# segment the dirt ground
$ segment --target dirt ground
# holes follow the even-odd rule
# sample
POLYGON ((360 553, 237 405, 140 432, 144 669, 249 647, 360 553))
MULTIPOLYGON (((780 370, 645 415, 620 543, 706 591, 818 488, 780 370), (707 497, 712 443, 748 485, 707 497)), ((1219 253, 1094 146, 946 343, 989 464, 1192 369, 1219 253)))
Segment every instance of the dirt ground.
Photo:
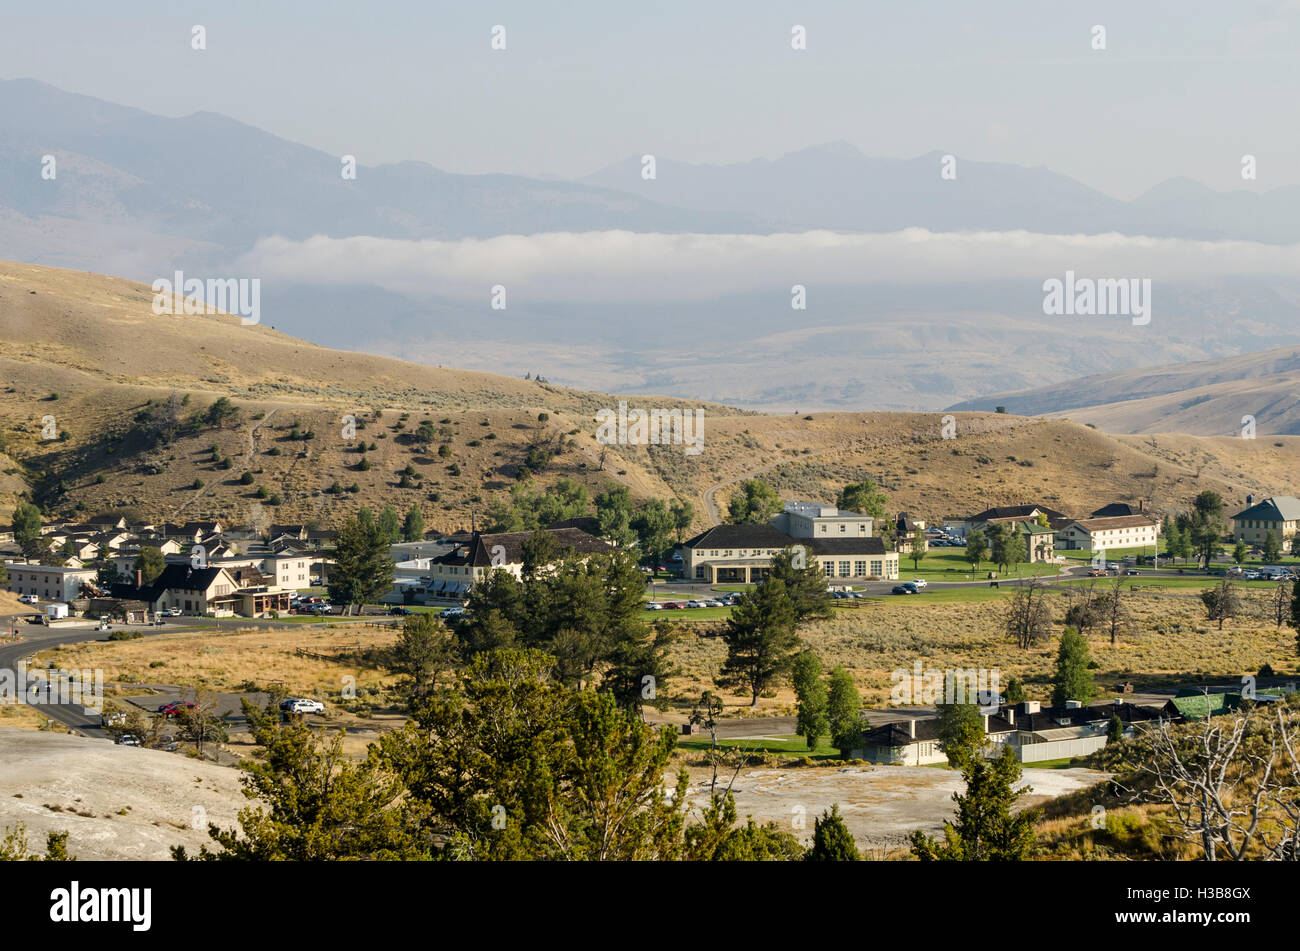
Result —
MULTIPOLYGON (((906 848, 906 839, 915 828, 937 833, 954 812, 952 794, 963 789, 960 773, 948 769, 900 766, 855 766, 840 768, 758 768, 742 771, 732 787, 740 820, 751 815, 756 821, 781 823, 805 843, 811 841, 815 818, 836 803, 859 847, 880 858, 890 851, 906 848)), ((1034 789, 1022 802, 1027 807, 1102 782, 1109 774, 1082 768, 1053 770, 1025 768, 1024 781, 1034 789)), ((706 767, 691 767, 689 799, 693 819, 708 802, 711 771, 706 767)))
POLYGON ((47 832, 69 831, 68 852, 79 860, 168 860, 171 845, 184 845, 191 851, 208 842, 207 827, 209 820, 224 828, 233 827, 238 810, 251 804, 241 793, 240 771, 168 753, 115 745, 103 741, 57 733, 0 726, 0 829, 26 824, 29 847, 43 852, 47 832))

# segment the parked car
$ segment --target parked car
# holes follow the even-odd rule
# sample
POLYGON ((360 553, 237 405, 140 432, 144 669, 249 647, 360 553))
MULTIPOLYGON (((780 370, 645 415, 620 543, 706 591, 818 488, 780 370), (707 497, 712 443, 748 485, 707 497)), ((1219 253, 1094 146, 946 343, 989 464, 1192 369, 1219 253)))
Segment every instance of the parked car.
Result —
POLYGON ((297 714, 324 714, 325 710, 322 702, 306 698, 289 698, 281 702, 280 709, 288 713, 297 714))
POLYGON ((178 607, 171 607, 160 612, 161 616, 172 617, 179 617, 183 616, 183 611, 178 607))
POLYGON ((413 613, 410 609, 403 606, 394 606, 389 611, 389 615, 400 616, 409 615, 413 613))
POLYGON ((702 603, 707 607, 723 607, 724 605, 722 601, 717 599, 707 599, 702 603))
POLYGON ((189 710, 197 708, 197 704, 190 701, 179 700, 160 705, 157 709, 157 713, 169 718, 176 716, 183 710, 189 710))
POLYGON ((917 589, 925 588, 928 583, 925 579, 917 578, 911 581, 910 584, 914 585, 917 589))
POLYGON ((118 736, 114 742, 118 745, 123 745, 139 747, 141 745, 140 738, 134 734, 124 733, 118 736))
POLYGON ((686 608, 694 609, 695 608, 701 608, 705 607, 705 601, 697 599, 691 599, 686 604, 686 608))
POLYGON ((442 613, 441 617, 455 619, 464 617, 466 612, 463 607, 457 606, 446 608, 442 613))
POLYGON ((891 593, 895 595, 910 595, 918 593, 917 589, 903 584, 893 586, 891 593))
POLYGON ((668 602, 664 604, 664 608, 670 610, 681 609, 685 608, 683 604, 679 602, 668 602))
POLYGON ((660 602, 651 601, 646 603, 645 610, 663 610, 664 606, 660 602))
POLYGON ((1089 577, 1104 577, 1107 573, 1106 569, 1102 568, 1092 568, 1089 572, 1089 577))
POLYGON ((35 605, 39 603, 39 600, 37 596, 33 594, 23 595, 19 596, 19 602, 31 605, 35 605))

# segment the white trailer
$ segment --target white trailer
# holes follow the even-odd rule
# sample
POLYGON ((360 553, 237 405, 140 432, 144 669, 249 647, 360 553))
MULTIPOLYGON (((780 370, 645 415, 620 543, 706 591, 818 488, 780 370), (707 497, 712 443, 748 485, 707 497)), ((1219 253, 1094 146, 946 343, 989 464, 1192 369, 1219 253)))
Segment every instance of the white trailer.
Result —
POLYGON ((65 603, 51 603, 46 606, 46 615, 49 620, 66 619, 69 615, 69 606, 65 603))

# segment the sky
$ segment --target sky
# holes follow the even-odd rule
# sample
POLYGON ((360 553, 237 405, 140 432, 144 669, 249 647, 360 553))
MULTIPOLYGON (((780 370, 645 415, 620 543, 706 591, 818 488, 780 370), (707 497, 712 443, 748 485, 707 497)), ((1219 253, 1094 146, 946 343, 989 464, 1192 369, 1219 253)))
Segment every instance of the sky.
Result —
POLYGON ((1300 92, 1300 0, 1101 2, 808 2, 660 0, 652 4, 599 1, 434 3, 427 0, 177 2, 173 0, 48 0, 40 4, 7 5, 0 37, 0 78, 27 78, 171 117, 211 110, 334 154, 355 154, 362 165, 417 159, 454 172, 577 178, 630 156, 650 154, 687 162, 722 163, 777 156, 827 142, 848 141, 870 156, 910 157, 940 149, 968 159, 1048 167, 1124 200, 1172 177, 1187 176, 1218 190, 1258 190, 1300 183, 1300 124, 1292 120, 1300 92), (1242 181, 1241 159, 1256 156, 1258 179, 1242 181), (191 49, 192 26, 206 29, 206 50, 191 49), (807 49, 791 49, 793 26, 806 28, 807 49), (506 49, 492 50, 492 30, 504 26, 506 49), (1104 27, 1106 50, 1093 50, 1096 26, 1104 27))

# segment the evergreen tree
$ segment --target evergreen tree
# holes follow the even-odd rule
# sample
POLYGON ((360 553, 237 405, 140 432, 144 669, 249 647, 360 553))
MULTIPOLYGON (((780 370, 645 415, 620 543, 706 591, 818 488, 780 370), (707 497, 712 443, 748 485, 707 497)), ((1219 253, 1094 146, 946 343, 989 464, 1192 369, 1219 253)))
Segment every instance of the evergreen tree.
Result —
POLYGON ((765 524, 781 512, 782 506, 780 496, 762 479, 750 479, 742 482, 737 493, 730 498, 728 505, 728 522, 735 524, 746 523, 765 524))
POLYGON ((367 523, 359 516, 347 521, 339 531, 334 550, 334 566, 330 571, 328 589, 331 600, 346 606, 350 614, 353 607, 377 601, 391 591, 395 569, 389 553, 389 539, 373 521, 367 523))
POLYGON ((392 505, 385 505, 378 518, 378 528, 380 536, 389 544, 398 543, 402 537, 401 521, 396 511, 392 505))
POLYGON ((887 503, 887 497, 871 479, 859 483, 846 485, 837 498, 837 508, 869 516, 878 522, 885 520, 885 507, 887 503))
POLYGON ((424 537, 424 522, 422 514, 418 506, 413 503, 405 517, 401 532, 403 540, 407 542, 415 542, 422 541, 424 537))
POLYGON ((859 861, 861 857, 852 836, 839 812, 838 803, 834 803, 829 811, 825 812, 815 820, 813 843, 805 857, 806 861, 859 861))
POLYGON ((815 561, 808 558, 808 548, 789 547, 773 556, 768 576, 764 583, 775 581, 781 582, 793 604, 797 623, 809 619, 826 619, 832 614, 831 601, 824 573, 815 561), (796 567, 801 561, 804 567, 796 567))
POLYGON ((795 606, 781 580, 769 580, 743 596, 735 607, 722 636, 728 651, 717 683, 723 687, 744 687, 751 692, 751 706, 756 705, 758 697, 773 686, 790 670, 798 645, 795 606))
POLYGON ((1027 858, 1034 842, 1033 826, 1037 810, 1025 810, 1013 815, 1012 809, 1022 796, 1032 791, 1031 787, 1015 788, 1021 777, 1022 770, 1010 746, 1005 746, 998 757, 991 759, 976 757, 967 760, 962 769, 966 787, 965 793, 953 793, 958 812, 954 822, 945 822, 943 842, 937 841, 918 829, 911 836, 913 854, 923 861, 1018 861, 1027 858))
POLYGON ((1086 705, 1093 698, 1095 687, 1089 668, 1090 656, 1086 639, 1073 627, 1066 627, 1061 637, 1053 679, 1052 705, 1064 706, 1067 700, 1074 700, 1086 705))
POLYGON ((40 537, 41 523, 41 517, 40 510, 32 503, 20 501, 15 508, 12 520, 12 527, 15 542, 21 547, 26 547, 40 537))

